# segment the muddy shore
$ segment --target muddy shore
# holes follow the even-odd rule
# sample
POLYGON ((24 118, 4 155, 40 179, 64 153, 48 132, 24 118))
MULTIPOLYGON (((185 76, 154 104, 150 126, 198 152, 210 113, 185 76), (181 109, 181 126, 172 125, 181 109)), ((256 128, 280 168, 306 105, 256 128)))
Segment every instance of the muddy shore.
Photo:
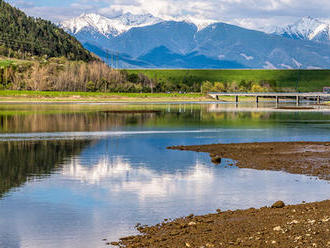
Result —
POLYGON ((148 247, 158 248, 163 247, 187 248, 192 247, 200 248, 215 247, 237 248, 242 247, 277 247, 288 248, 299 247, 303 248, 312 247, 319 247, 321 248, 330 247, 330 201, 318 202, 320 203, 304 204, 279 208, 266 207, 259 209, 252 209, 221 212, 200 216, 191 216, 177 219, 171 222, 164 222, 155 226, 138 228, 142 235, 123 238, 118 245, 121 247, 137 248, 148 247))
POLYGON ((206 152, 210 153, 211 158, 229 158, 237 161, 236 166, 243 168, 248 168, 260 170, 264 170, 285 171, 289 173, 316 176, 322 179, 330 180, 330 142, 272 142, 268 143, 249 143, 227 144, 216 144, 196 146, 181 146, 169 147, 168 149, 191 151, 202 152, 206 152))
MULTIPOLYGON (((321 202, 286 206, 282 203, 257 209, 252 208, 245 210, 227 211, 223 212, 219 209, 213 214, 198 216, 192 215, 174 220, 167 220, 154 226, 137 226, 140 235, 122 238, 119 242, 107 243, 115 246, 131 248, 154 247, 194 247, 198 248, 217 247, 235 248, 242 247, 275 247, 288 248, 299 247, 303 248, 312 247, 330 247, 330 200, 321 202)), ((169 147, 169 149, 203 152, 209 152, 211 160, 216 164, 221 162, 221 158, 230 158, 237 161, 236 166, 243 168, 249 168, 261 170, 282 170, 290 173, 312 175, 330 181, 330 142, 281 142, 279 143, 219 144, 196 146, 184 146, 169 147)))

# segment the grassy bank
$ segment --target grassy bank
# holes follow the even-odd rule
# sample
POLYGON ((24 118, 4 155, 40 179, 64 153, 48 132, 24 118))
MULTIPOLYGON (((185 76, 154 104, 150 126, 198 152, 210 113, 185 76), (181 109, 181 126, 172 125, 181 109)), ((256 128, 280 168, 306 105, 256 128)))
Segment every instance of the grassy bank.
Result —
MULTIPOLYGON (((72 102, 142 102, 140 103, 149 102, 207 102, 216 101, 211 97, 201 93, 115 93, 93 92, 75 92, 53 91, 35 91, 13 90, 0 90, 0 102, 72 102)), ((221 96, 218 102, 235 102, 235 96, 221 96)), ((239 102, 255 102, 255 97, 240 96, 239 102)), ((274 101, 273 99, 265 98, 260 98, 259 101, 274 101)), ((324 105, 330 105, 330 102, 325 102, 324 105)))
POLYGON ((183 101, 208 101, 212 100, 212 99, 199 93, 189 93, 185 94, 173 93, 115 93, 89 92, 68 92, 46 91, 24 91, 6 90, 2 90, 0 93, 0 102, 44 102, 68 102, 113 102, 148 102, 183 101))
POLYGON ((244 80, 257 82, 266 81, 275 86, 277 90, 289 90, 287 89, 295 90, 298 81, 298 91, 321 91, 323 87, 330 86, 330 70, 128 70, 129 74, 138 73, 142 73, 151 78, 161 81, 170 82, 174 84, 185 83, 191 85, 195 83, 199 83, 204 81, 219 82, 226 82, 230 83, 234 82, 239 83, 244 80))

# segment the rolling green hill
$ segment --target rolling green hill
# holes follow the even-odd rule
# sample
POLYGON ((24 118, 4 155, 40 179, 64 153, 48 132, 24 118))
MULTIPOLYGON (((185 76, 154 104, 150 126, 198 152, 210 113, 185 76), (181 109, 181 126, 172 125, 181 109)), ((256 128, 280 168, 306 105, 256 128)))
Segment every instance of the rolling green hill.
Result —
POLYGON ((231 83, 235 82, 239 84, 241 81, 266 82, 270 84, 279 91, 286 90, 295 90, 298 82, 298 91, 322 91, 322 88, 326 86, 330 86, 330 70, 128 70, 128 74, 137 74, 141 73, 160 82, 169 82, 176 85, 183 83, 188 85, 192 85, 195 83, 200 83, 204 81, 217 82, 231 83))
POLYGON ((0 0, 0 55, 8 57, 24 58, 30 56, 42 56, 46 55, 49 57, 65 57, 70 60, 77 60, 90 61, 94 59, 90 53, 73 37, 66 33, 66 32, 50 22, 39 18, 28 17, 25 13, 13 7, 2 0, 0 0))

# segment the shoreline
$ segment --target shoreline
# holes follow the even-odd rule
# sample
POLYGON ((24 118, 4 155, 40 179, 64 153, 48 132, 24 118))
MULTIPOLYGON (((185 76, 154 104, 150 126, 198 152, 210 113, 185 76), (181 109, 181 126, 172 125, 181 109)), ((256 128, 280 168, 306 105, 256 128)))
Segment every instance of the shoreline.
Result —
MULTIPOLYGON (((221 99, 217 100, 208 95, 200 93, 178 93, 174 92, 170 93, 119 93, 111 92, 113 93, 93 92, 72 92, 50 91, 30 91, 8 90, 0 90, 0 103, 144 103, 181 102, 193 102, 200 103, 207 102, 226 103, 231 102, 235 103, 235 96, 222 96, 221 99)), ((240 102, 255 102, 255 97, 245 96, 240 97, 240 102)), ((272 99, 264 98, 260 98, 260 102, 276 102, 272 99)), ((323 105, 330 106, 330 102, 324 102, 323 105)), ((283 101, 284 104, 287 101, 283 101)))
POLYGON ((229 158, 238 162, 234 164, 240 168, 246 168, 260 170, 264 170, 283 171, 294 174, 302 174, 310 176, 316 176, 321 179, 330 180, 330 141, 328 142, 275 142, 253 143, 214 144, 206 145, 184 146, 177 146, 169 147, 167 149, 210 153, 210 160, 221 160, 221 158, 229 158))
POLYGON ((326 201, 311 203, 278 207, 265 206, 259 209, 251 208, 243 210, 227 211, 216 210, 214 213, 198 216, 191 215, 173 220, 163 222, 153 226, 138 226, 137 229, 141 234, 122 238, 117 242, 107 242, 107 245, 111 245, 116 247, 131 248, 149 247, 156 248, 160 247, 205 248, 231 248, 252 247, 267 248, 271 247, 290 248, 299 248, 316 247, 323 248, 330 247, 330 199, 326 201))
MULTIPOLYGON (((208 102, 217 103, 235 103, 234 100, 228 97, 227 99, 223 99, 223 101, 217 101, 214 99, 207 96, 199 97, 183 97, 185 96, 180 97, 174 96, 176 97, 152 97, 154 96, 140 97, 94 97, 96 98, 90 97, 91 98, 85 97, 78 98, 70 97, 65 97, 61 98, 55 97, 40 97, 36 98, 22 97, 2 97, 0 94, 0 104, 21 103, 67 103, 65 104, 74 103, 110 103, 108 104, 115 103, 164 103, 168 102, 177 103, 183 102, 182 103, 190 102, 195 103, 210 103, 208 102)), ((240 102, 254 102, 253 99, 245 98, 240 102)), ((271 102, 269 101, 263 101, 266 102, 271 102)))
MULTIPOLYGON (((8 100, 0 97, 0 105, 11 104, 65 104, 63 105, 72 104, 188 104, 237 104, 235 105, 243 104, 255 104, 255 101, 250 99, 244 99, 238 104, 233 100, 229 99, 221 101, 217 101, 206 97, 201 99, 196 100, 195 98, 134 98, 117 100, 111 99, 104 100, 100 99, 79 100, 73 99, 42 98, 38 99, 30 98, 25 99, 17 98, 8 100)), ((309 105, 312 107, 273 107, 272 110, 281 112, 282 111, 322 111, 330 111, 330 103, 328 104, 315 104, 309 105)), ((260 101, 260 103, 272 103, 276 104, 276 101, 269 101, 260 101)), ((294 102, 287 101, 281 104, 294 104, 294 102)))
MULTIPOLYGON (((108 245, 127 248, 140 247, 196 247, 200 248, 215 247, 228 247, 232 248, 247 247, 280 247, 284 248, 299 247, 330 247, 330 199, 325 201, 286 206, 282 203, 258 209, 251 208, 243 210, 227 211, 223 212, 219 209, 214 213, 198 216, 191 215, 173 220, 165 220, 161 223, 153 226, 137 226, 140 235, 121 238, 118 242, 109 242, 108 245)), ((180 146, 168 147, 168 149, 183 151, 206 152, 210 153, 210 158, 215 166, 221 162, 221 158, 230 158, 238 162, 235 165, 241 168, 248 168, 262 170, 284 171, 290 173, 316 176, 324 180, 330 180, 330 142, 270 142, 266 143, 218 144, 190 146, 180 146)))

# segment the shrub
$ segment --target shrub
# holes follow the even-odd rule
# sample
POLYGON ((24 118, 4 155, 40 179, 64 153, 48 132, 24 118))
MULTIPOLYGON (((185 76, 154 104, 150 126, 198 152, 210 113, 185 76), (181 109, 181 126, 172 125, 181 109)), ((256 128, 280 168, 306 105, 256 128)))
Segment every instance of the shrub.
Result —
POLYGON ((140 84, 136 84, 135 87, 135 91, 138 93, 142 92, 143 88, 144 87, 140 84))
POLYGON ((208 81, 204 81, 202 84, 201 88, 201 92, 205 94, 212 91, 213 88, 213 84, 212 83, 208 81))
POLYGON ((130 74, 127 76, 127 80, 132 83, 138 83, 139 81, 139 75, 134 73, 131 73, 133 74, 130 74))
POLYGON ((90 92, 94 92, 95 90, 95 83, 92 81, 88 81, 90 82, 87 82, 86 86, 86 90, 90 92))
POLYGON ((265 88, 264 88, 261 86, 257 84, 253 84, 251 88, 251 91, 254 92, 265 92, 265 88))
POLYGON ((239 86, 235 81, 231 83, 228 85, 228 91, 232 92, 236 92, 239 91, 239 86))
POLYGON ((226 89, 224 84, 220 82, 215 82, 214 84, 213 91, 218 92, 224 92, 225 90, 226 89))

